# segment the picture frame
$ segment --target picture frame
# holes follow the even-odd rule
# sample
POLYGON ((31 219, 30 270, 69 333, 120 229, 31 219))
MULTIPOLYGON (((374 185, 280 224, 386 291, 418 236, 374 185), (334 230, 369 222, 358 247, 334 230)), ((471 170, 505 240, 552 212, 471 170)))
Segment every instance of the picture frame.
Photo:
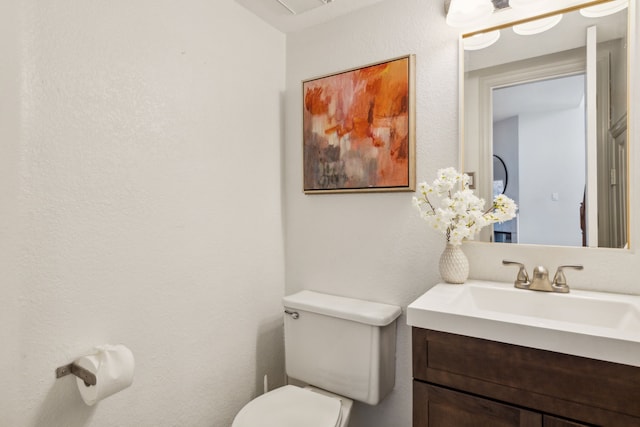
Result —
POLYGON ((302 82, 303 102, 303 189, 305 194, 331 193, 415 191, 415 54, 396 58, 308 80, 302 82))

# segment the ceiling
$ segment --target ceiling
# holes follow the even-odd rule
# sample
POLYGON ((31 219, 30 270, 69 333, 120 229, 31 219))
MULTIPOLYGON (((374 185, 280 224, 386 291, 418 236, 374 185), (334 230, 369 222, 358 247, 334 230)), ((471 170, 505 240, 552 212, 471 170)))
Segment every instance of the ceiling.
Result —
POLYGON ((294 32, 323 23, 335 18, 374 4, 384 0, 234 0, 255 14, 270 25, 285 33, 294 32))
POLYGON ((555 111, 577 108, 584 102, 585 90, 585 79, 584 74, 550 79, 534 82, 521 84, 493 90, 493 122, 521 114, 555 111))

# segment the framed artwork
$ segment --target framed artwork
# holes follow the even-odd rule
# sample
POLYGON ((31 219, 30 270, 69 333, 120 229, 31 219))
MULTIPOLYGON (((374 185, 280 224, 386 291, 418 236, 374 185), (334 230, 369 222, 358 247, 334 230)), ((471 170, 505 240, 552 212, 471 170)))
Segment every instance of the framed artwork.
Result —
POLYGON ((415 55, 410 55, 310 80, 303 82, 303 185, 305 194, 348 192, 415 191, 415 55))

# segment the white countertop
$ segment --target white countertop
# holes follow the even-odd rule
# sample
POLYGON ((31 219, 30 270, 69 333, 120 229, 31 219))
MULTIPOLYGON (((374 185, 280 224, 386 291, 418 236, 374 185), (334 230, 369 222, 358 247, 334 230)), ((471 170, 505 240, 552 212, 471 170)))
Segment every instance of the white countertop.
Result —
POLYGON ((462 285, 441 283, 436 285, 409 305, 407 309, 407 323, 412 326, 563 353, 640 367, 640 296, 573 290, 567 294, 540 292, 515 288, 511 283, 470 280, 462 285))

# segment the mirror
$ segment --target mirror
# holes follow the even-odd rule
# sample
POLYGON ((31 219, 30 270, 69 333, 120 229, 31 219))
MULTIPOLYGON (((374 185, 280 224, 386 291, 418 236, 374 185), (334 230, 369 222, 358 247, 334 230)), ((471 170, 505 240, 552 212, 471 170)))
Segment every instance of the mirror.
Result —
MULTIPOLYGON (((462 170, 475 173, 477 191, 486 201, 503 192, 516 201, 520 209, 516 218, 484 232, 479 238, 483 241, 550 245, 628 248, 627 97, 627 32, 628 26, 627 9, 602 17, 584 17, 576 6, 549 17, 560 21, 551 29, 532 35, 517 35, 513 26, 501 26, 498 42, 484 48, 464 51, 462 170)), ((492 29, 486 33, 463 36, 463 44, 473 38, 497 33, 492 29)))
MULTIPOLYGON (((505 194, 508 187, 508 173, 506 164, 500 156, 493 154, 493 189, 494 187, 493 195, 494 197, 498 195, 505 194)), ((494 153, 496 152, 494 149, 494 153)))

